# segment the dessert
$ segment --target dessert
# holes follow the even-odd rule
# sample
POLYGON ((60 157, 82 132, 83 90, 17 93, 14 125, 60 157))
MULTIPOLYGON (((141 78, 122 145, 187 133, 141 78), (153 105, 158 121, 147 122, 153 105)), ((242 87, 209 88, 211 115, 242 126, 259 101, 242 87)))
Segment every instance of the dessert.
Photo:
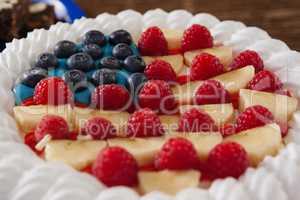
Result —
MULTIPOLYGON (((294 93, 284 84, 279 83, 280 79, 275 74, 265 73, 259 55, 253 50, 232 54, 232 50, 227 51, 230 47, 225 43, 217 47, 213 46, 213 37, 208 29, 200 25, 191 25, 186 29, 165 30, 158 27, 147 28, 141 35, 137 46, 127 30, 117 30, 107 35, 94 29, 83 32, 77 43, 65 40, 57 42, 52 51, 42 52, 27 73, 18 75, 18 79, 13 89, 16 107, 12 110, 25 143, 41 157, 48 161, 58 161, 96 178, 107 187, 120 186, 130 187, 142 195, 156 190, 172 195, 188 187, 197 187, 203 189, 194 189, 207 194, 206 187, 211 192, 225 184, 224 191, 230 190, 236 183, 239 187, 244 178, 250 182, 249 173, 248 167, 260 168, 261 164, 277 171, 277 166, 266 160, 282 158, 280 150, 290 148, 286 139, 294 136, 289 124, 296 114, 298 101, 294 93), (200 52, 194 56, 189 67, 187 61, 181 61, 189 51, 200 52), (178 61, 184 70, 177 72, 174 66, 178 61), (223 47, 223 53, 209 53, 223 47), (185 77, 185 83, 178 82, 180 76, 185 77), (203 44, 194 45, 199 39, 203 44), (230 58, 231 62, 221 61, 230 58), (275 107, 273 102, 279 99, 275 107), (178 42, 182 48, 178 49, 178 42)), ((241 190, 241 198, 248 198, 246 191, 241 190)), ((280 186, 276 187, 281 194, 286 195, 280 186)), ((217 194, 212 193, 213 198, 225 194, 221 192, 217 194)), ((287 181, 285 176, 275 181, 287 181)), ((259 191, 264 194, 264 190, 259 191)))

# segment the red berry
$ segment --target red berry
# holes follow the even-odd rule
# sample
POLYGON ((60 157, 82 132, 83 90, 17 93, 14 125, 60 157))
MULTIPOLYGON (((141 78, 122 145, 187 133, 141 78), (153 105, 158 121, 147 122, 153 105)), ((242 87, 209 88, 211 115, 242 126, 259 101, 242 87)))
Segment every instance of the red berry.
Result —
POLYGON ((140 91, 139 96, 138 94, 139 103, 140 107, 145 108, 149 108, 155 111, 158 111, 162 113, 169 114, 174 111, 177 106, 173 93, 168 83, 164 81, 158 80, 151 80, 147 82, 146 82, 140 91))
POLYGON ((74 131, 70 132, 69 131, 68 138, 70 140, 77 140, 78 136, 78 133, 74 131))
POLYGON ((222 143, 218 145, 209 153, 208 160, 207 162, 211 172, 213 173, 216 178, 221 178, 232 177, 237 178, 241 176, 246 170, 249 166, 249 158, 246 151, 245 150, 242 146, 236 143, 232 142, 228 143, 222 143))
POLYGON ((164 36, 161 30, 157 27, 149 27, 148 29, 143 32, 138 42, 138 47, 142 55, 147 56, 156 56, 167 55, 168 51, 168 46, 167 41, 164 36))
POLYGON ((171 65, 171 64, 165 61, 157 59, 152 62, 146 67, 144 72, 148 80, 158 80, 171 81, 175 82, 177 77, 176 78, 176 74, 171 65))
POLYGON ((35 104, 39 104, 46 105, 46 104, 55 105, 66 104, 71 102, 73 96, 71 91, 65 82, 61 79, 57 77, 51 77, 42 80, 36 85, 33 98, 35 104))
POLYGON ((134 157, 128 152, 124 149, 120 147, 108 147, 99 153, 94 164, 92 168, 92 174, 105 184, 105 185, 110 186, 133 186, 137 184, 137 179, 138 165, 134 157))
POLYGON ((220 127, 220 133, 221 133, 223 137, 227 137, 232 135, 236 133, 235 129, 235 125, 233 124, 225 124, 224 126, 220 127))
POLYGON ((181 75, 177 77, 177 82, 181 85, 183 85, 189 82, 190 82, 190 76, 188 75, 181 75))
POLYGON ((90 135, 94 139, 98 140, 102 140, 114 137, 115 135, 116 137, 116 130, 114 126, 113 126, 111 122, 103 118, 99 117, 92 117, 94 118, 90 118, 85 124, 82 131, 83 131, 83 133, 90 135))
POLYGON ((196 132, 207 131, 211 131, 215 130, 215 123, 213 119, 206 113, 198 109, 194 108, 192 108, 184 113, 181 117, 179 121, 179 126, 178 130, 181 132, 196 132))
POLYGON ((120 85, 114 84, 110 84, 106 85, 101 85, 97 87, 94 91, 92 95, 92 102, 97 108, 107 110, 116 110, 120 109, 122 110, 126 110, 128 106, 130 98, 129 93, 127 89, 120 85))
POLYGON ((32 96, 31 98, 25 99, 21 104, 21 106, 28 106, 35 105, 33 98, 32 96))
POLYGON ((269 92, 274 92, 278 90, 282 89, 283 85, 282 83, 276 75, 270 71, 266 70, 261 70, 263 71, 258 72, 248 84, 247 87, 248 89, 260 91, 269 92))
POLYGON ((39 155, 43 153, 43 151, 38 151, 35 147, 37 143, 37 142, 34 132, 32 132, 27 134, 26 134, 24 138, 24 144, 25 144, 33 151, 37 154, 39 155))
POLYGON ((196 24, 193 25, 184 31, 183 37, 181 43, 182 49, 184 52, 192 50, 199 49, 209 48, 213 47, 213 37, 212 37, 210 32, 206 27, 196 24))
POLYGON ((284 138, 288 135, 289 127, 288 123, 286 122, 287 123, 279 122, 275 122, 279 125, 281 132, 282 138, 284 138))
POLYGON ((39 141, 43 139, 46 135, 50 135, 54 140, 57 139, 64 139, 68 138, 68 136, 69 130, 68 125, 65 119, 59 116, 53 115, 45 115, 37 125, 36 129, 35 130, 35 136, 37 141, 39 141))
POLYGON ((198 162, 199 161, 197 153, 192 143, 186 139, 184 138, 171 138, 164 144, 162 148, 156 156, 155 159, 155 167, 160 170, 168 169, 171 170, 178 170, 193 169, 197 168, 198 162))
POLYGON ((260 105, 254 105, 256 106, 249 107, 237 117, 236 124, 236 131, 237 133, 245 130, 265 125, 273 122, 274 120, 273 114, 266 108, 260 105))
POLYGON ((191 66, 190 76, 193 81, 200 80, 205 80, 221 74, 224 73, 224 66, 223 66, 218 58, 210 54, 206 53, 202 53, 202 54, 196 56, 193 60, 191 66))
POLYGON ((206 80, 208 81, 204 81, 198 89, 197 89, 195 97, 195 100, 198 105, 213 104, 221 104, 230 103, 231 101, 230 95, 228 91, 221 85, 221 83, 215 80, 206 80))
POLYGON ((127 136, 130 137, 147 137, 160 136, 164 134, 164 130, 159 117, 151 110, 147 108, 136 111, 130 117, 128 121, 127 128, 127 136))
POLYGON ((242 52, 241 52, 233 61, 230 68, 233 70, 237 69, 251 65, 255 68, 255 71, 256 73, 264 69, 264 65, 263 61, 257 52, 251 50, 247 50, 242 52))

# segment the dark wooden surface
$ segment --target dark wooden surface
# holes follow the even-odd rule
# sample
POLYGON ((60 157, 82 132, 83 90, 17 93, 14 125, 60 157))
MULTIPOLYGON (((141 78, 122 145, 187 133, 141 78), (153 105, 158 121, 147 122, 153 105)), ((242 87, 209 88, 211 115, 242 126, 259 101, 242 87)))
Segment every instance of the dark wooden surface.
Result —
POLYGON ((241 21, 250 26, 257 26, 266 30, 273 37, 284 41, 293 49, 300 51, 300 0, 76 0, 91 18, 102 12, 109 12, 114 14, 122 10, 131 8, 143 13, 149 9, 153 9, 158 7, 168 11, 176 9, 185 9, 193 13, 206 12, 213 14, 222 20, 229 20, 229 19, 241 21))

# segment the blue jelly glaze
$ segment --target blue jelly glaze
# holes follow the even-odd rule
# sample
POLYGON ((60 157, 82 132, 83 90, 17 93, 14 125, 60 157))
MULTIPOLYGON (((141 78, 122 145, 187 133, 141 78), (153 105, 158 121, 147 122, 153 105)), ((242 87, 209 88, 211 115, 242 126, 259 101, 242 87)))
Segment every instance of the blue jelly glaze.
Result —
POLYGON ((20 84, 17 84, 13 90, 15 98, 15 103, 16 105, 20 105, 23 101, 31 97, 33 97, 34 89, 34 88, 29 87, 23 84, 19 83, 20 84))
POLYGON ((91 79, 93 74, 96 70, 96 69, 92 70, 91 70, 87 72, 86 73, 86 77, 89 79, 91 79))
POLYGON ((84 45, 82 43, 78 43, 77 45, 76 43, 77 51, 78 52, 82 52, 82 49, 84 45))
POLYGON ((65 69, 67 69, 67 59, 58 59, 58 68, 65 69))
POLYGON ((112 51, 113 47, 108 43, 106 45, 102 47, 103 53, 103 57, 105 57, 112 56, 112 51))
POLYGON ((137 44, 132 43, 130 46, 131 50, 132 48, 133 54, 134 55, 140 56, 140 54, 137 46, 135 45, 137 44))
POLYGON ((90 86, 90 87, 86 89, 81 91, 75 92, 75 103, 78 103, 86 105, 90 105, 91 101, 91 93, 93 92, 94 88, 94 86, 90 86))
POLYGON ((126 86, 128 77, 129 77, 130 73, 127 71, 123 69, 118 71, 117 70, 116 77, 117 84, 121 85, 126 86))
POLYGON ((50 69, 48 72, 48 76, 51 77, 63 77, 63 76, 66 71, 65 69, 58 68, 56 69, 50 69))

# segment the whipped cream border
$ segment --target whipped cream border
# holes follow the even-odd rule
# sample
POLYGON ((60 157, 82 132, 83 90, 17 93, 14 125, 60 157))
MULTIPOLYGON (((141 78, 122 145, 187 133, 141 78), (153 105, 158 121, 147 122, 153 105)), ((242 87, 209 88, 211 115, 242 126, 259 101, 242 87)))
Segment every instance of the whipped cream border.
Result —
POLYGON ((82 18, 77 20, 72 24, 61 23, 51 26, 50 30, 39 29, 29 33, 27 39, 13 40, 0 55, 0 93, 1 97, 0 104, 0 180, 1 184, 0 195, 2 200, 19 200, 23 199, 38 200, 62 200, 67 199, 84 200, 88 199, 95 200, 110 200, 114 199, 127 200, 225 200, 255 199, 262 200, 268 199, 288 200, 297 200, 300 195, 300 191, 297 187, 300 183, 300 111, 296 112, 291 123, 292 127, 287 140, 289 144, 275 157, 267 157, 257 169, 249 169, 238 181, 231 178, 215 181, 209 189, 191 188, 181 191, 174 197, 158 192, 153 192, 140 197, 134 190, 124 187, 107 188, 93 177, 76 171, 62 164, 43 161, 21 142, 16 123, 12 116, 12 112, 14 99, 10 89, 19 75, 29 68, 39 54, 46 51, 51 51, 55 43, 61 40, 66 39, 76 42, 86 32, 92 29, 96 29, 108 34, 113 31, 122 28, 128 30, 136 41, 139 34, 146 28, 154 25, 164 28, 184 29, 191 24, 197 23, 207 26, 210 30, 216 42, 232 46, 235 53, 248 49, 256 50, 262 57, 265 63, 266 67, 276 72, 286 84, 293 86, 299 96, 300 81, 300 53, 292 50, 282 41, 271 38, 266 31, 256 27, 247 27, 242 22, 232 21, 221 21, 214 16, 206 13, 201 13, 194 15, 184 10, 175 10, 169 13, 159 9, 147 11, 144 15, 133 10, 125 10, 115 15, 107 13, 101 14, 94 19, 82 18))

